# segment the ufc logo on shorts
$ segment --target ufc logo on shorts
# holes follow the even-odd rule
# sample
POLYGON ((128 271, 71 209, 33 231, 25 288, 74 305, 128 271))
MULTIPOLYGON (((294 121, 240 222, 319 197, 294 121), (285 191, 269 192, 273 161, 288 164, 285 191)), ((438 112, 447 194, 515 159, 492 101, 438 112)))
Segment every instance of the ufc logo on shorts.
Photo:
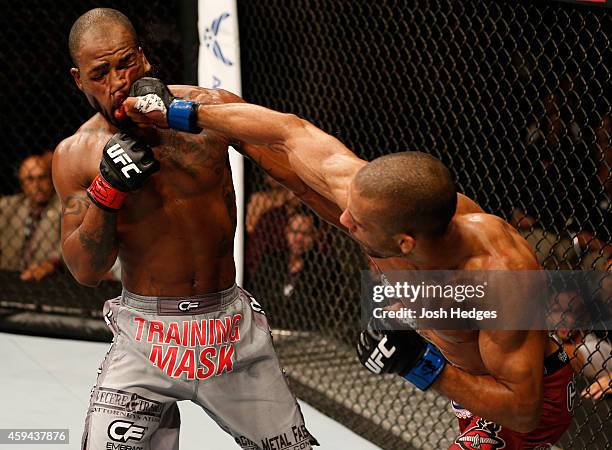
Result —
POLYGON ((568 383, 567 388, 567 408, 568 412, 572 412, 574 408, 574 404, 576 393, 576 388, 574 380, 573 379, 568 383))
POLYGON ((119 144, 116 144, 107 149, 107 153, 113 160, 117 164, 121 163, 124 166, 121 170, 125 177, 129 179, 130 178, 129 171, 132 170, 138 173, 142 173, 140 169, 135 165, 131 159, 125 152, 119 144))
POLYGON ((178 304, 178 309, 181 311, 190 311, 190 310, 198 308, 200 302, 196 302, 184 301, 178 304))
POLYGON ((253 298, 254 297, 249 296, 250 301, 250 305, 253 311, 266 315, 262 307, 258 301, 253 298))
POLYGON ((107 314, 104 315, 104 320, 108 327, 109 326, 110 328, 111 324, 111 320, 113 313, 112 315, 112 310, 109 310, 107 314))
POLYGON ((108 432, 108 436, 113 440, 119 442, 128 442, 129 440, 140 441, 144 436, 147 427, 143 427, 135 425, 134 422, 124 421, 120 420, 116 420, 109 425, 108 432))
POLYGON ((381 373, 382 369, 384 368, 384 364, 381 358, 388 358, 392 356, 396 350, 394 346, 389 349, 385 346, 387 340, 387 336, 384 336, 379 342, 376 348, 372 352, 369 357, 366 363, 367 368, 374 373, 377 374, 381 373))

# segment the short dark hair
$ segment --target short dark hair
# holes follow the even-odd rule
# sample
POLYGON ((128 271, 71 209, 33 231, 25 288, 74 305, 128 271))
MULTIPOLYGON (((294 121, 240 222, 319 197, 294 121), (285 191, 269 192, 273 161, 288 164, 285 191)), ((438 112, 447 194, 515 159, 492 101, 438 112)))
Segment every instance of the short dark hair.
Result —
POLYGON ((130 20, 124 14, 117 10, 109 8, 94 8, 81 15, 74 23, 71 28, 69 36, 69 47, 70 55, 74 64, 78 67, 76 55, 80 47, 82 38, 85 32, 101 25, 116 24, 124 26, 133 36, 136 42, 138 41, 136 32, 130 20))
POLYGON ((377 158, 363 167, 355 176, 355 186, 363 197, 376 200, 383 210, 380 216, 384 227, 393 233, 403 232, 415 235, 441 236, 446 230, 456 210, 457 200, 457 192, 449 170, 440 160, 428 154, 414 151, 390 154, 377 158))

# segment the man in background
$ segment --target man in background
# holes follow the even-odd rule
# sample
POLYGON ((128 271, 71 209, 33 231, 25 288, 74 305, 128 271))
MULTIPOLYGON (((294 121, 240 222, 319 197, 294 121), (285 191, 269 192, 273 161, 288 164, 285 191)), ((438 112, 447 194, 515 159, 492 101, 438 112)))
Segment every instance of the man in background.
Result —
POLYGON ((25 158, 21 163, 18 170, 18 177, 22 193, 0 198, 0 270, 20 271, 22 280, 39 280, 54 272, 60 261, 60 203, 52 185, 50 158, 46 155, 33 155, 25 158))

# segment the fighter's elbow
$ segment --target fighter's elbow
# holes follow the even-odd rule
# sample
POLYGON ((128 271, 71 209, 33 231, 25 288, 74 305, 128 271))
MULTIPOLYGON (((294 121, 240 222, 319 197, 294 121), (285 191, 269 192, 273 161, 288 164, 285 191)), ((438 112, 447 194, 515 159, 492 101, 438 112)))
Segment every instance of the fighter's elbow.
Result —
POLYGON ((309 122, 301 118, 294 114, 286 113, 281 115, 281 122, 284 129, 286 138, 292 138, 298 134, 308 126, 309 122))
POLYGON ((524 433, 529 433, 536 429, 539 424, 541 413, 542 402, 535 399, 524 400, 517 403, 513 422, 515 423, 508 427, 517 432, 524 433))
POLYGON ((516 425, 512 427, 513 431, 515 431, 521 433, 529 433, 535 430, 537 427, 539 423, 539 417, 535 419, 531 419, 527 421, 517 421, 516 425))
POLYGON ((96 274, 90 273, 83 271, 71 271, 72 275, 79 284, 89 287, 97 287, 102 279, 102 277, 100 277, 96 274))
POLYGON ((308 132, 308 126, 312 126, 309 122, 293 114, 287 113, 277 113, 275 117, 275 126, 273 135, 269 140, 268 145, 278 152, 287 154, 292 153, 302 147, 298 143, 303 141, 308 132))
POLYGON ((91 266, 87 265, 80 264, 76 264, 70 261, 70 258, 66 258, 66 254, 64 254, 64 260, 70 272, 76 281, 80 284, 89 287, 95 287, 99 284, 103 277, 98 273, 92 270, 91 266))

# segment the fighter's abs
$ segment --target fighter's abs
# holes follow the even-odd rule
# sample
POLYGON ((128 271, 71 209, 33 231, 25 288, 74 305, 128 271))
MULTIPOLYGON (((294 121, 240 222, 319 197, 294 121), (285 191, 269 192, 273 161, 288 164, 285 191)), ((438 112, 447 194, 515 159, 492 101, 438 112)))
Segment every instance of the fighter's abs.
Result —
POLYGON ((235 274, 233 259, 233 241, 236 219, 234 194, 230 170, 226 163, 227 146, 206 136, 185 137, 169 130, 160 143, 152 149, 161 163, 161 169, 142 190, 132 195, 119 214, 118 229, 124 286, 130 291, 145 295, 195 295, 220 290, 232 284, 235 274))

